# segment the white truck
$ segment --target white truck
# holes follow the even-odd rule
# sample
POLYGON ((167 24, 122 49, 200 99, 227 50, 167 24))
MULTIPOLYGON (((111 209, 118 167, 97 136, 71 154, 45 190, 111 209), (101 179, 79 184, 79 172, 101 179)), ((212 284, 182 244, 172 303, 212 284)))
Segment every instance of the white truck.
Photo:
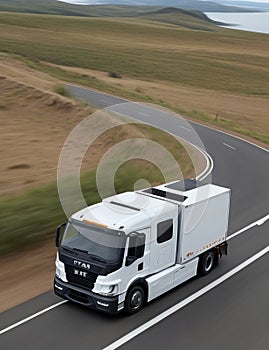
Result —
POLYGON ((89 307, 109 313, 116 313, 124 309, 129 314, 137 312, 146 303, 174 288, 189 279, 197 275, 206 275, 216 266, 222 254, 227 255, 227 237, 230 202, 230 189, 210 184, 203 185, 194 180, 186 179, 139 191, 122 193, 106 199, 99 203, 88 207, 72 215, 68 222, 58 227, 56 233, 56 244, 58 248, 54 286, 54 291, 58 296, 89 307))

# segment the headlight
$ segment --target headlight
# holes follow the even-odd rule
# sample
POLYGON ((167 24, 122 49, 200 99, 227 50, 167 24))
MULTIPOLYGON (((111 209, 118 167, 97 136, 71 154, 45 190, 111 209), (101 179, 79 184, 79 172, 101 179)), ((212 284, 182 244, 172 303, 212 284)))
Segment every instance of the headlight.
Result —
POLYGON ((113 296, 117 294, 118 292, 118 285, 116 284, 114 285, 102 285, 100 289, 99 294, 105 296, 113 296))

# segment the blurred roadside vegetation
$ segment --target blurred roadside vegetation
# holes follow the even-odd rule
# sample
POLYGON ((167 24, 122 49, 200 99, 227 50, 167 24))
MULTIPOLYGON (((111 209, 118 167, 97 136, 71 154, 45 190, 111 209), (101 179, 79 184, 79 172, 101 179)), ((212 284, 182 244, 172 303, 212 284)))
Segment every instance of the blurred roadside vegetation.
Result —
MULTIPOLYGON (((56 181, 51 183, 34 188, 16 196, 10 196, 0 200, 0 254, 10 253, 27 245, 49 238, 53 239, 52 235, 58 225, 67 220, 60 203, 56 181)), ((195 176, 193 164, 188 154, 182 144, 177 139, 166 133, 149 126, 141 124, 132 124, 112 130, 101 136, 101 143, 103 146, 99 151, 99 157, 114 145, 126 139, 130 139, 139 137, 146 140, 151 140, 159 143, 172 154, 185 177, 195 176)), ((115 174, 115 189, 117 193, 134 190, 134 185, 139 179, 144 179, 153 185, 163 183, 164 179, 162 173, 151 162, 135 159, 122 164, 115 174)), ((89 206, 100 201, 96 184, 96 169, 86 172, 82 172, 81 179, 81 184, 84 197, 89 206)), ((195 150, 192 156, 198 160, 199 156, 195 150)))

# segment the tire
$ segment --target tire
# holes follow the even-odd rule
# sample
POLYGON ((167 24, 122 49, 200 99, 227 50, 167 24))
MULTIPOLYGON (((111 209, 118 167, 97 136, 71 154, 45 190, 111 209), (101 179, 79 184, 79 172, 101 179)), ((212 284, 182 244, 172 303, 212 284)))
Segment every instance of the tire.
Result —
POLYGON ((199 264, 199 275, 204 276, 211 272, 214 269, 218 262, 218 258, 217 254, 215 250, 211 250, 207 252, 206 252, 200 257, 199 264))
POLYGON ((145 292, 142 286, 138 285, 131 287, 127 294, 125 304, 125 312, 130 315, 131 314, 133 314, 139 311, 143 306, 145 302, 145 292))

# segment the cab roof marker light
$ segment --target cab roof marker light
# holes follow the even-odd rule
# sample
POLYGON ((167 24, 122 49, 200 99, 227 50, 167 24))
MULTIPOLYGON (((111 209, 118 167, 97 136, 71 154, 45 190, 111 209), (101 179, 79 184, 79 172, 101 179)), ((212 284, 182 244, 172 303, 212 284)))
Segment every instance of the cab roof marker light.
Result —
POLYGON ((103 224, 98 223, 88 220, 84 219, 83 222, 93 225, 100 227, 107 228, 108 228, 108 226, 103 224))

